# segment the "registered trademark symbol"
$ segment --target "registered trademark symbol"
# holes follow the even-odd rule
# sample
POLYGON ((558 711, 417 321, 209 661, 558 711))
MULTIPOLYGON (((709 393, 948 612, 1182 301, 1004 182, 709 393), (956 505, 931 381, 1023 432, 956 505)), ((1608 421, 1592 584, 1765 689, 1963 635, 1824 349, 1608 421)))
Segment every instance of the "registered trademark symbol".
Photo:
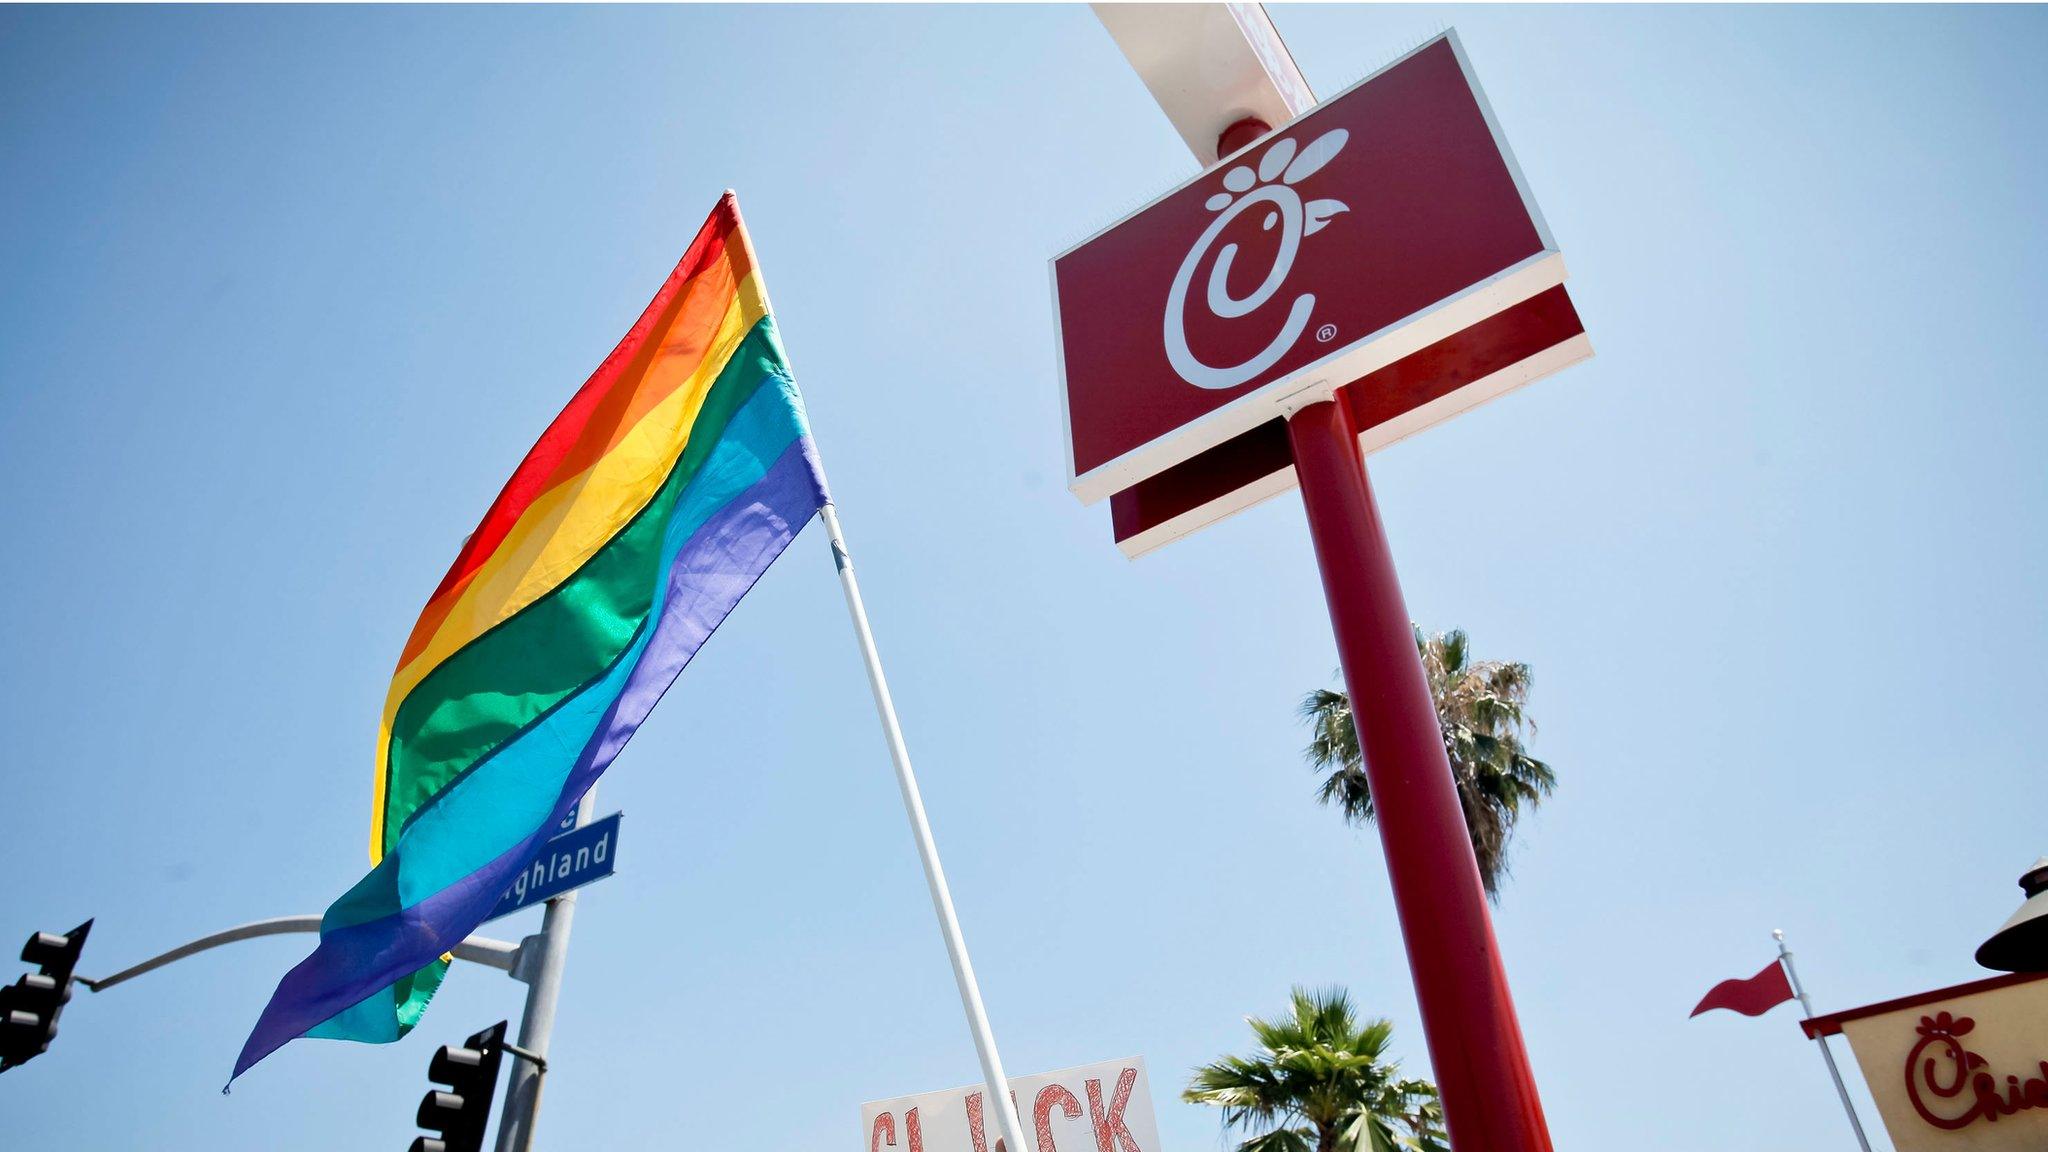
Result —
POLYGON ((1316 330, 1315 337, 1318 342, 1327 343, 1333 340, 1337 334, 1337 326, 1331 323, 1325 323, 1316 330))

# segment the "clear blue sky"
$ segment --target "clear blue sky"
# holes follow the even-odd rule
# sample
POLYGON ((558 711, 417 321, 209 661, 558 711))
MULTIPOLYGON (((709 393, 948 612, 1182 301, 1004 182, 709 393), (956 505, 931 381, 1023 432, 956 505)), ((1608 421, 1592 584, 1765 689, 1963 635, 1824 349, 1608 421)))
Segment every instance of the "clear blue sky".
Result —
MULTIPOLYGON (((1135 564, 1064 488, 1045 259, 1194 170, 1186 151, 1086 8, 665 8, 0 10, 0 709, 9 830, 0 840, 0 944, 97 915, 87 973, 249 918, 319 910, 364 870, 375 716, 402 638, 454 550, 533 437, 633 319, 724 187, 740 190, 844 516, 1007 1061, 1019 1073, 1142 1053, 1170 1150, 1216 1148, 1216 1116, 1174 1098, 1191 1065, 1248 1046, 1242 1015, 1277 1009, 1291 983, 1343 983, 1427 1065, 1376 838, 1314 805, 1293 706, 1336 663, 1298 499, 1286 496, 1135 564)), ((1455 23, 1565 252, 1597 358, 1373 458, 1412 614, 1536 669, 1537 744, 1562 786, 1522 836, 1497 923, 1558 1146, 1581 1151, 1845 1148, 1846 1126, 1794 1016, 1685 1018, 1709 984, 1762 967, 1782 926, 1824 1011, 1975 977, 1972 949, 2017 903, 2016 874, 2047 847, 2037 667, 2048 644, 2048 324, 2046 20, 2039 9, 1277 8, 1274 18, 1323 94, 1455 23)), ((977 1075, 822 538, 810 529, 731 619, 604 781, 601 808, 626 810, 620 875, 585 893, 540 1129, 552 1148, 856 1147, 861 1100, 970 1082, 977 1075)), ((0 1080, 0 1107, 21 1149, 402 1149, 432 1047, 518 1011, 520 987, 492 970, 457 968, 416 1036, 385 1049, 304 1041, 217 1093, 265 996, 310 940, 290 937, 224 950, 71 1006, 52 1054, 0 1080)))

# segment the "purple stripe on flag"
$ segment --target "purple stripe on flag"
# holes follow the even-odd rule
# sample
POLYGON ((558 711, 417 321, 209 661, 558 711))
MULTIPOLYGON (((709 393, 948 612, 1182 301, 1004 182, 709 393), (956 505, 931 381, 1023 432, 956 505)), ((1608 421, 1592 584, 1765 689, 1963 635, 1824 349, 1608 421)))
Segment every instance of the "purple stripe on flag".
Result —
POLYGON ((323 933, 315 951, 285 975, 241 1051, 231 1080, 287 1042, 444 955, 484 921, 519 872, 620 751, 703 644, 824 502, 825 494, 813 446, 807 433, 790 445, 761 479, 704 523, 682 547, 670 568, 665 598, 655 631, 622 689, 571 768, 552 815, 520 843, 464 879, 395 914, 323 933))

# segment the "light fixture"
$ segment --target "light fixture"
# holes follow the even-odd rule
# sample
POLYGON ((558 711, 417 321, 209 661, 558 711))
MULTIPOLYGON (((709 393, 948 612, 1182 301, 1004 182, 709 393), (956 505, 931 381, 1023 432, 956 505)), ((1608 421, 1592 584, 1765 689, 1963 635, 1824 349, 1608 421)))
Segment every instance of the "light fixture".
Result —
POLYGON ((1979 964, 1995 970, 2014 972, 2048 972, 2048 857, 2042 857, 2019 880, 2027 899, 2005 924, 1977 950, 1975 957, 1979 964))

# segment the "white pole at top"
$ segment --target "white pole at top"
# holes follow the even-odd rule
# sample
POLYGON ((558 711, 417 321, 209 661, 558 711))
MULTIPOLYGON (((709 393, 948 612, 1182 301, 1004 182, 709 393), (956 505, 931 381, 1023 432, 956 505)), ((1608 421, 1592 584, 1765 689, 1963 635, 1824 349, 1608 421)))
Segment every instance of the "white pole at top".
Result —
MULTIPOLYGON (((1871 1147, 1824 1035, 1813 1037, 1819 1045, 1830 1076, 1863 1152, 1871 1152, 1871 1147)), ((1783 930, 1775 929, 1772 934, 1779 948, 1780 958, 1793 991, 1809 1020, 1814 1016, 1813 1008, 1796 973, 1791 951, 1786 947, 1783 930)))

